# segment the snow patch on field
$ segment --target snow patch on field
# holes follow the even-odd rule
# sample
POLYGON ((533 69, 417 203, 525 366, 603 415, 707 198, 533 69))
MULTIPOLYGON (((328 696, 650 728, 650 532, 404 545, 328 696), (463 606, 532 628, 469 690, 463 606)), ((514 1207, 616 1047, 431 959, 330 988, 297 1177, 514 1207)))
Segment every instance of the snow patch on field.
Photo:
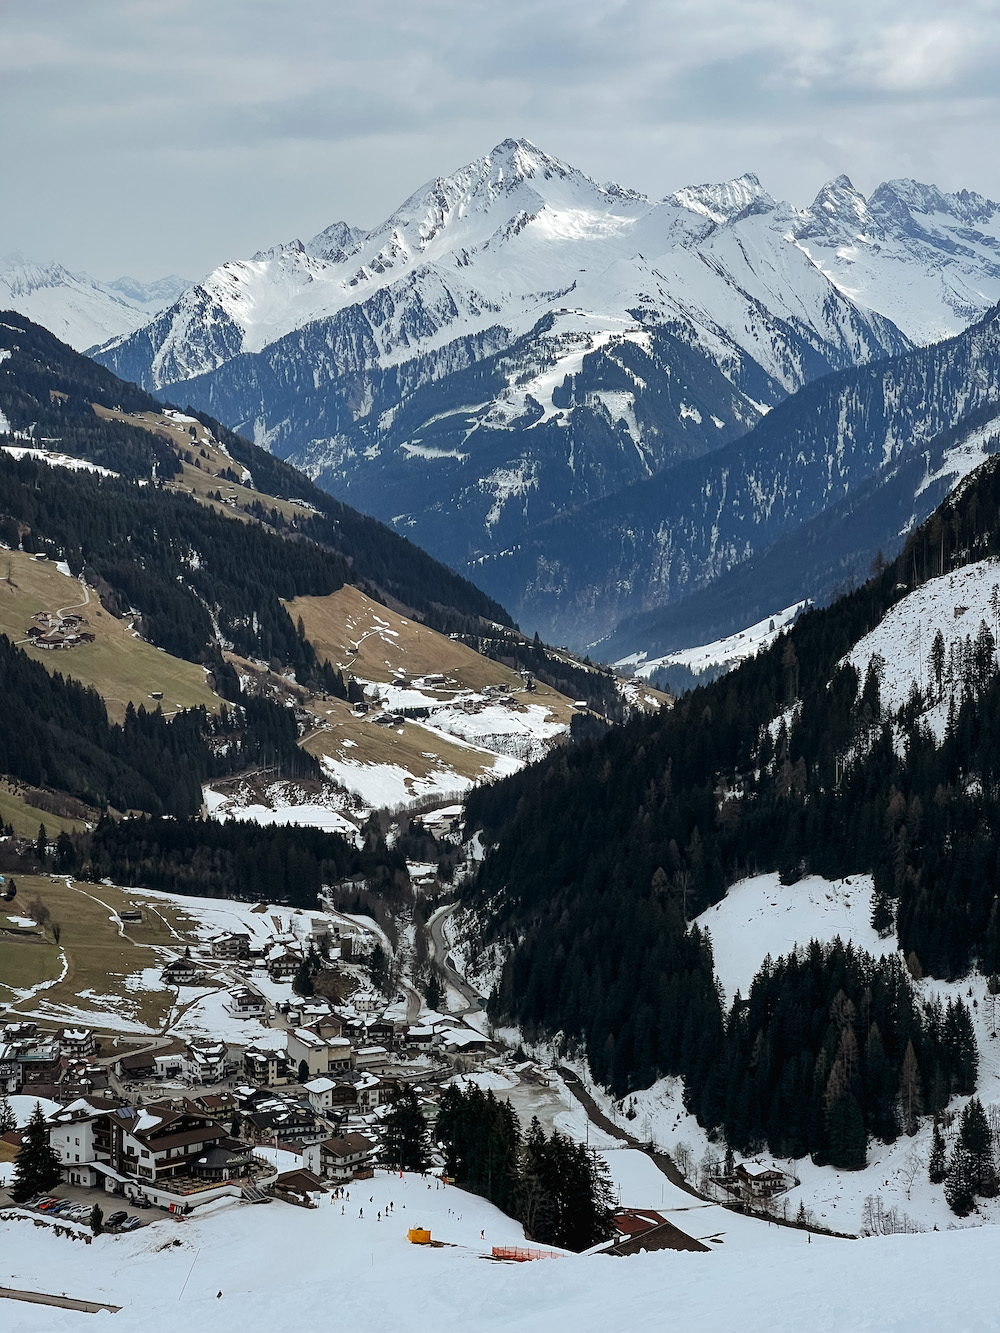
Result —
POLYGON ((207 786, 202 789, 207 814, 221 821, 232 819, 251 821, 263 826, 267 825, 311 827, 342 834, 353 842, 359 838, 357 827, 336 808, 336 797, 332 792, 321 801, 296 801, 297 790, 290 784, 279 784, 267 792, 267 805, 255 801, 244 793, 220 793, 207 786))
MULTIPOLYGON (((548 708, 538 703, 516 708, 495 704, 480 703, 474 700, 464 700, 435 709, 430 728, 505 757, 523 762, 532 762, 547 754, 554 739, 569 730, 564 724, 551 720, 548 708)), ((494 766, 494 771, 505 774, 521 767, 519 762, 514 768, 494 766)))
MULTIPOLYGON (((6 453, 19 460, 26 457, 52 465, 75 471, 88 471, 106 477, 116 477, 121 475, 114 471, 80 458, 53 451, 48 451, 33 447, 1 446, 6 453)), ((0 422, 0 432, 4 428, 0 422)))
POLYGON ((441 768, 421 777, 416 776, 399 764, 369 764, 348 759, 339 759, 325 755, 320 758, 324 770, 330 777, 373 809, 394 807, 424 796, 439 795, 448 797, 471 788, 474 784, 471 779, 461 777, 453 769, 441 768))

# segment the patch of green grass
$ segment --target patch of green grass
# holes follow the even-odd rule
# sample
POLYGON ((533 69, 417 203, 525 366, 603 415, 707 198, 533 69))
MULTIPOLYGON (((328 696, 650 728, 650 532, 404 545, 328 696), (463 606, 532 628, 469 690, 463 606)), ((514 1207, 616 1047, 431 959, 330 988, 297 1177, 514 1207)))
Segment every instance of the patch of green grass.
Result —
POLYGON ((23 935, 17 938, 0 935, 0 988, 25 989, 56 978, 60 975, 62 966, 59 948, 41 937, 23 935))
POLYGON ((10 566, 10 578, 0 578, 0 630, 51 673, 59 672, 94 687, 101 695, 113 720, 122 721, 128 703, 151 710, 159 704, 165 713, 201 704, 214 711, 222 702, 209 688, 202 667, 176 658, 133 636, 128 623, 115 618, 102 608, 95 592, 84 593, 78 582, 59 572, 54 562, 36 561, 24 552, 4 552, 3 572, 10 566), (36 614, 72 609, 86 620, 85 630, 94 635, 94 641, 63 650, 47 650, 36 647, 25 638, 36 614), (153 700, 153 691, 162 692, 162 700, 153 700))
MULTIPOLYGON (((186 917, 171 905, 158 903, 153 911, 139 895, 109 886, 51 880, 48 876, 16 876, 19 891, 14 910, 27 916, 27 904, 37 897, 49 911, 51 921, 60 924, 60 943, 66 954, 68 966, 65 978, 36 998, 13 1006, 18 1012, 44 1019, 54 1011, 49 1006, 65 1006, 94 1014, 93 1025, 101 1029, 101 1014, 113 1010, 153 1030, 159 1029, 168 1017, 175 993, 165 990, 135 991, 126 986, 126 979, 143 969, 159 967, 163 956, 157 945, 177 950, 196 938, 185 931, 186 917), (124 934, 119 933, 118 909, 141 906, 144 920, 124 925, 124 934)), ((27 969, 31 960, 18 956, 34 948, 27 940, 8 940, 13 968, 27 969)), ((59 976, 59 966, 41 980, 59 976)), ((4 979, 3 963, 0 959, 0 982, 4 979)), ((14 982, 21 987, 35 982, 14 982)))
POLYGON ((84 827, 81 821, 62 817, 32 806, 11 792, 0 787, 0 824, 10 824, 18 837, 35 838, 41 823, 45 824, 47 833, 51 836, 64 831, 72 833, 81 831, 84 827))

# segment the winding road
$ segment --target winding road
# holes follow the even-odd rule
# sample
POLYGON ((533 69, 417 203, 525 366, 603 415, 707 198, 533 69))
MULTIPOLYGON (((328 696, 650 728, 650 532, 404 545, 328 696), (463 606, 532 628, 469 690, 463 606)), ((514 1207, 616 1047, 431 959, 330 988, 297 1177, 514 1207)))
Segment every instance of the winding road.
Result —
POLYGON ((427 921, 430 949, 430 961, 440 974, 445 982, 457 990, 466 1002, 466 1008, 459 1011, 459 1016, 475 1012, 481 1012, 480 995, 455 968, 450 957, 450 946, 445 935, 445 928, 449 919, 456 909, 457 904, 449 904, 438 909, 427 921))

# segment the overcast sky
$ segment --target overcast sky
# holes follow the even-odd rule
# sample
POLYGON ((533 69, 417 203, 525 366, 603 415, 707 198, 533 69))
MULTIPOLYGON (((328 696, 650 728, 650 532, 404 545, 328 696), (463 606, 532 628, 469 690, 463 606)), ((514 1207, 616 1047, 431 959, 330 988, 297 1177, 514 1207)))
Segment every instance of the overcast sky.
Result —
POLYGON ((867 193, 882 179, 903 175, 999 197, 1000 6, 993 0, 834 0, 336 0, 0 0, 0 256, 16 250, 110 279, 126 272, 147 280, 173 271, 197 279, 219 262, 295 236, 307 237, 337 219, 372 227, 429 177, 447 173, 508 136, 524 136, 600 180, 614 179, 658 197, 682 185, 755 171, 773 194, 805 205, 825 180, 844 171, 867 193))

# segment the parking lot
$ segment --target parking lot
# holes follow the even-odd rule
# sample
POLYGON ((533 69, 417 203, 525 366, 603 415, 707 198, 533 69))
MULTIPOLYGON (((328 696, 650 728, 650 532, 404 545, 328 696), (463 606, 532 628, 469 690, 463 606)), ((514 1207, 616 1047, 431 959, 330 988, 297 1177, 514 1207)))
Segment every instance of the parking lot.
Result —
POLYGON ((121 1196, 109 1194, 103 1190, 72 1185, 61 1185, 42 1198, 63 1205, 56 1210, 52 1205, 45 1206, 38 1200, 19 1205, 14 1204, 6 1190, 0 1191, 0 1203, 32 1211, 54 1222, 73 1222, 89 1228, 91 1212, 95 1204, 101 1208, 105 1230, 112 1231, 135 1229, 167 1215, 154 1208, 137 1209, 121 1196), (122 1215, 117 1225, 109 1225, 110 1217, 122 1215))

